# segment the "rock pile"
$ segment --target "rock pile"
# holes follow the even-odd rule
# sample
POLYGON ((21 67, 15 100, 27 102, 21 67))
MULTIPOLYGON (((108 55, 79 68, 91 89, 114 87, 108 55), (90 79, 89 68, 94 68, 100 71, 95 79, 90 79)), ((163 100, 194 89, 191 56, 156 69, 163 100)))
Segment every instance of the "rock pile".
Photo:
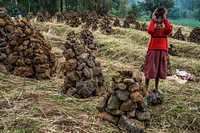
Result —
POLYGON ((184 41, 185 40, 183 34, 182 36, 182 31, 180 27, 174 35, 173 38, 184 41))
POLYGON ((11 18, 8 14, 7 10, 4 8, 0 8, 0 62, 4 62, 4 61, 7 57, 7 50, 6 50, 10 39, 11 39, 12 34, 15 28, 14 27, 14 23, 11 19, 11 18))
POLYGON ((52 17, 51 16, 48 11, 47 13, 46 11, 45 16, 46 21, 50 21, 52 17))
POLYGON ((84 43, 85 44, 86 44, 89 49, 93 51, 96 50, 97 50, 96 43, 94 39, 93 33, 87 29, 83 29, 81 32, 81 34, 80 38, 84 43))
POLYGON ((145 22, 141 27, 140 30, 143 31, 147 31, 147 26, 145 22))
POLYGON ((63 21, 63 16, 61 12, 56 12, 54 15, 54 20, 55 18, 58 23, 64 22, 63 21))
POLYGON ((42 13, 38 12, 36 15, 36 20, 39 22, 44 22, 45 20, 45 19, 42 13))
POLYGON ((112 85, 108 93, 103 96, 100 101, 96 108, 101 112, 96 116, 99 118, 106 119, 106 120, 119 126, 121 129, 126 130, 129 132, 138 133, 142 133, 144 130, 146 124, 147 126, 149 122, 151 117, 150 113, 147 109, 147 107, 144 100, 144 96, 146 95, 146 87, 142 82, 141 75, 139 71, 137 70, 133 70, 135 71, 118 71, 116 75, 112 77, 112 85))
POLYGON ((105 16, 102 20, 100 24, 100 29, 102 33, 103 34, 107 34, 105 35, 109 34, 112 34, 113 30, 111 24, 111 20, 110 22, 109 17, 105 16))
POLYGON ((132 14, 131 14, 126 18, 125 22, 126 21, 130 24, 135 24, 136 22, 136 17, 132 14))
POLYGON ((96 20, 92 22, 92 31, 94 31, 98 30, 98 22, 99 24, 98 20, 96 20))
POLYGON ((135 29, 140 30, 141 28, 141 26, 139 22, 136 22, 135 25, 135 29))
POLYGON ((113 24, 114 27, 121 27, 120 22, 118 18, 116 18, 113 24))
POLYGON ((189 38, 188 36, 188 40, 191 42, 198 43, 200 44, 200 28, 199 27, 195 27, 190 33, 189 38))
POLYGON ((64 65, 65 73, 65 78, 64 87, 62 91, 64 93, 68 95, 69 96, 73 96, 77 98, 85 98, 90 97, 96 95, 100 95, 103 89, 104 78, 101 72, 101 67, 100 62, 96 61, 95 56, 92 55, 88 50, 87 45, 85 45, 83 41, 81 41, 75 37, 75 33, 71 31, 68 35, 67 40, 64 46, 66 48, 63 53, 65 57, 66 61, 64 65))
POLYGON ((123 26, 123 28, 130 28, 130 23, 129 25, 128 21, 125 20, 123 26))
POLYGON ((32 12, 30 12, 26 15, 26 19, 28 22, 32 19, 34 19, 34 16, 32 12))
POLYGON ((75 28, 79 26, 80 24, 81 26, 81 22, 79 18, 80 18, 80 14, 76 12, 72 12, 70 15, 70 19, 69 24, 70 27, 75 27, 75 28))
POLYGON ((5 63, 8 70, 9 71, 13 74, 18 76, 27 77, 33 78, 34 77, 38 79, 49 79, 53 72, 54 72, 55 62, 55 57, 51 52, 51 45, 45 42, 43 35, 39 32, 33 29, 30 24, 25 21, 21 20, 23 21, 19 21, 15 27, 14 32, 9 43, 9 47, 7 48, 8 56, 5 63))
POLYGON ((173 44, 170 44, 169 46, 168 53, 173 56, 179 56, 179 54, 176 48, 173 44))

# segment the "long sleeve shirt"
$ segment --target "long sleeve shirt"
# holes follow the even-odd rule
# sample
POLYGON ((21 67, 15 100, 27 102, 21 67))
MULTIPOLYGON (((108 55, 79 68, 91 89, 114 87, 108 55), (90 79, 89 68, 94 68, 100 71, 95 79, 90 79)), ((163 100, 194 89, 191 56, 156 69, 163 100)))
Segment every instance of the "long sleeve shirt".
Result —
POLYGON ((151 35, 151 39, 149 44, 148 46, 148 50, 154 49, 167 50, 168 50, 168 44, 167 35, 169 35, 172 31, 172 27, 170 23, 167 19, 163 20, 165 26, 160 30, 157 30, 155 26, 155 21, 156 20, 152 19, 148 27, 148 30, 147 30, 150 35, 151 35))

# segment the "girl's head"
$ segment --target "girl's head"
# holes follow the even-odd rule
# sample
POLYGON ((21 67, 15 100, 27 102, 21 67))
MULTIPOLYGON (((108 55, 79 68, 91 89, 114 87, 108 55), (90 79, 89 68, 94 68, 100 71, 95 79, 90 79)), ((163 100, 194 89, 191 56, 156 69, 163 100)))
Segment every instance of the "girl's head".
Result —
POLYGON ((161 16, 157 16, 159 17, 156 17, 155 21, 155 25, 156 29, 161 30, 163 26, 163 17, 161 16))
POLYGON ((167 10, 163 7, 160 7, 156 9, 155 16, 156 16, 155 23, 157 29, 160 30, 162 29, 163 25, 163 16, 166 11, 167 10))

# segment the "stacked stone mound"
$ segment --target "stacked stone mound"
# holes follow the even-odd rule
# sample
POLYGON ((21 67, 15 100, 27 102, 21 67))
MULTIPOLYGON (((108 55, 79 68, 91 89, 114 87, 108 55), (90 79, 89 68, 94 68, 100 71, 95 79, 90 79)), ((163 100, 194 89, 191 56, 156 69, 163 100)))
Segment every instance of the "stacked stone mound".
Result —
POLYGON ((77 98, 87 98, 96 95, 100 95, 103 89, 104 78, 101 72, 101 69, 100 62, 96 61, 95 56, 94 56, 88 51, 87 44, 86 46, 82 40, 81 42, 78 38, 77 40, 73 31, 68 34, 67 40, 65 44, 65 48, 66 48, 63 53, 65 57, 66 61, 64 65, 65 72, 65 76, 64 87, 62 91, 63 93, 68 95, 69 96, 73 96, 77 98))
POLYGON ((34 16, 32 12, 30 12, 26 15, 26 19, 29 23, 30 20, 34 19, 34 16))
POLYGON ((105 35, 109 34, 112 34, 113 30, 111 24, 111 22, 108 16, 105 16, 102 20, 100 24, 100 29, 102 33, 103 34, 107 34, 105 35))
POLYGON ((185 40, 183 34, 182 36, 182 31, 180 27, 174 35, 173 38, 180 40, 184 40, 183 41, 185 40))
POLYGON ((70 13, 69 12, 65 12, 63 16, 63 18, 65 22, 65 24, 69 24, 70 20, 70 13))
POLYGON ((5 63, 8 70, 9 71, 13 74, 19 76, 32 78, 41 79, 49 79, 53 72, 54 72, 55 62, 55 57, 51 52, 51 45, 45 42, 43 35, 39 32, 33 29, 30 25, 30 24, 25 21, 21 20, 23 21, 19 21, 15 27, 15 28, 14 32, 9 43, 9 46, 7 50, 8 54, 8 56, 5 63))
POLYGON ((200 28, 199 27, 195 27, 190 33, 189 37, 188 38, 189 41, 192 42, 200 44, 200 28))
POLYGON ((11 19, 11 18, 8 14, 6 9, 4 8, 0 8, 0 62, 4 62, 4 61, 7 57, 7 50, 6 50, 10 39, 11 39, 12 34, 15 28, 14 27, 14 23, 11 19))
POLYGON ((147 26, 145 22, 141 27, 140 30, 143 31, 147 31, 147 26))
POLYGON ((140 30, 141 30, 141 26, 139 22, 136 22, 135 25, 135 29, 140 30))
POLYGON ((47 13, 46 11, 45 16, 46 21, 50 21, 52 17, 51 16, 48 11, 47 13))
POLYGON ((56 12, 54 15, 54 20, 55 18, 58 23, 64 22, 63 21, 63 16, 61 12, 56 12))
POLYGON ((96 19, 98 19, 98 15, 97 15, 96 11, 86 11, 82 14, 81 15, 81 19, 82 23, 84 23, 88 21, 92 21, 91 22, 96 19))
POLYGON ((144 97, 146 94, 146 88, 144 84, 143 82, 142 84, 141 74, 138 69, 133 71, 118 71, 116 75, 112 77, 112 85, 108 93, 103 96, 100 101, 96 108, 101 112, 96 117, 100 118, 108 120, 108 121, 117 125, 122 129, 132 133, 140 133, 144 132, 144 129, 145 125, 148 125, 151 117, 149 112, 145 103, 144 97))
POLYGON ((80 24, 81 26, 81 22, 79 18, 80 18, 80 14, 77 12, 73 12, 70 14, 70 18, 69 25, 71 27, 75 27, 75 28, 79 26, 80 24))
POLYGON ((125 20, 123 26, 123 28, 130 28, 130 23, 129 25, 128 21, 125 20))
POLYGON ((121 27, 120 22, 118 18, 116 18, 113 24, 114 27, 121 27))
POLYGON ((130 14, 126 19, 126 21, 130 24, 135 24, 136 22, 136 17, 132 14, 130 14))
POLYGON ((170 44, 169 46, 168 53, 173 56, 179 56, 179 54, 176 48, 173 44, 170 44))
POLYGON ((98 19, 95 19, 92 23, 92 31, 94 31, 98 30, 98 23, 99 23, 98 19))
POLYGON ((87 47, 91 50, 91 52, 95 50, 97 50, 96 43, 94 39, 93 33, 87 29, 83 29, 81 32, 80 40, 82 40, 87 47))
POLYGON ((45 20, 45 18, 42 13, 38 12, 36 15, 36 20, 39 22, 44 22, 45 20))

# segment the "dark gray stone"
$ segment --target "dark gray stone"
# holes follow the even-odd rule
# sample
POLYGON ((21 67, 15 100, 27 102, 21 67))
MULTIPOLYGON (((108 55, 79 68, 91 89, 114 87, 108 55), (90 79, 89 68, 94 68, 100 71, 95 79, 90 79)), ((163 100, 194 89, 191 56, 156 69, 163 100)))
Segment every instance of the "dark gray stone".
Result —
POLYGON ((124 115, 122 115, 119 120, 118 124, 119 128, 127 131, 130 133, 144 133, 144 128, 145 128, 143 123, 135 119, 129 119, 124 115))
POLYGON ((107 109, 119 109, 120 105, 121 107, 121 101, 116 97, 118 96, 112 95, 111 96, 108 101, 107 105, 107 109))
POLYGON ((125 91, 120 90, 116 91, 116 94, 119 99, 123 101, 128 101, 129 99, 130 92, 129 91, 125 91))

